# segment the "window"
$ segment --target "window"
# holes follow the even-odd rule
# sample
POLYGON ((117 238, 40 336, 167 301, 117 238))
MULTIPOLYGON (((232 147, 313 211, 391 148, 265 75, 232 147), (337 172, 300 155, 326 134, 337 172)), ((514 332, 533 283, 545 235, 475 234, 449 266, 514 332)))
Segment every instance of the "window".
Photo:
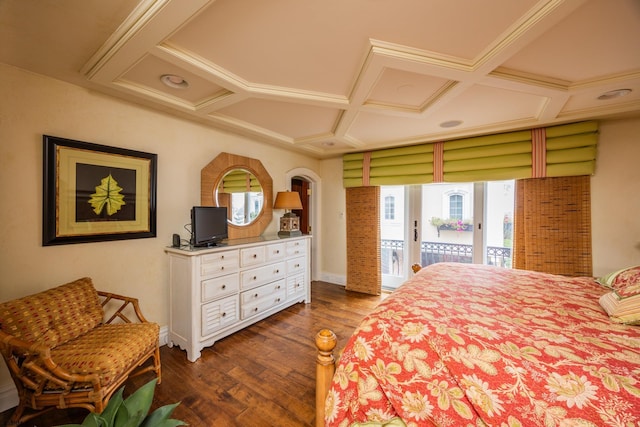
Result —
POLYGON ((438 262, 482 263, 511 268, 513 229, 514 195, 514 181, 491 181, 474 183, 439 183, 410 186, 382 186, 380 192, 380 228, 382 287, 391 289, 400 285, 411 275, 409 266, 413 263, 418 263, 424 266, 438 262), (387 220, 393 214, 393 221, 387 220))
POLYGON ((453 194, 449 196, 449 215, 451 219, 455 219, 462 220, 463 218, 463 196, 460 194, 453 194))
POLYGON ((387 220, 394 220, 395 218, 395 198, 392 196, 386 196, 384 200, 384 219, 387 220))

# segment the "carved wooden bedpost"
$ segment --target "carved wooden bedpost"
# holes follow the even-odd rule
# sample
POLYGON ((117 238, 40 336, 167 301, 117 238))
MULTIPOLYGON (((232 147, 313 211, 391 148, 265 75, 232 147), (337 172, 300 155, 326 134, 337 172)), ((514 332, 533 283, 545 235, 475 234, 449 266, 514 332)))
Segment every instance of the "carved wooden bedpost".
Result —
POLYGON ((337 338, 334 332, 327 329, 323 329, 316 334, 315 342, 318 352, 316 362, 316 427, 324 427, 325 404, 325 400, 329 390, 335 369, 335 360, 333 353, 337 343, 337 338))

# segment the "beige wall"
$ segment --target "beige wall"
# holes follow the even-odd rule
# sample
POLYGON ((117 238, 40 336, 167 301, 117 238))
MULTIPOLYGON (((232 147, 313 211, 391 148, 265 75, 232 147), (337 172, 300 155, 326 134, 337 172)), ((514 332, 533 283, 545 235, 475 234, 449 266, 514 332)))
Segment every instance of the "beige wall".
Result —
MULTIPOLYGON (((97 288, 138 297, 146 316, 164 327, 168 322, 168 266, 163 248, 171 243, 172 233, 179 233, 186 239, 188 234, 182 226, 190 222, 189 209, 200 202, 200 169, 222 151, 260 159, 273 178, 274 191, 285 190, 285 173, 292 168, 307 168, 320 175, 320 161, 248 139, 217 131, 203 125, 180 119, 45 77, 0 64, 0 201, 0 302, 26 295, 84 276, 92 277, 97 288), (157 238, 43 247, 41 243, 42 225, 42 138, 43 134, 154 153, 158 155, 157 238)), ((0 411, 3 393, 12 388, 4 363, 0 363, 0 411)), ((281 212, 276 212, 267 232, 276 232, 281 212)))
POLYGON ((601 123, 596 172, 592 180, 592 218, 594 275, 602 275, 617 269, 640 264, 640 119, 606 121, 601 123))
MULTIPOLYGON (((596 173, 592 180, 592 206, 594 275, 602 275, 610 271, 632 265, 640 265, 640 118, 601 122, 596 173)), ((324 263, 322 271, 324 279, 337 283, 344 283, 346 274, 346 231, 345 220, 343 216, 345 195, 341 185, 342 164, 340 159, 322 161, 322 175, 326 194, 323 207, 323 234, 325 250, 323 254, 324 263)))
POLYGON ((321 206, 322 226, 322 240, 324 249, 322 253, 321 280, 346 285, 346 209, 345 204, 346 198, 345 191, 342 185, 342 158, 322 160, 321 173, 323 180, 323 194, 321 206))
MULTIPOLYGON (((319 278, 337 283, 344 283, 346 274, 346 254, 345 193, 342 187, 342 159, 317 160, 244 138, 235 136, 54 80, 0 64, 0 261, 0 301, 22 296, 84 276, 91 276, 98 288, 139 297, 148 318, 165 326, 168 321, 167 266, 163 248, 170 244, 172 234, 177 232, 186 237, 183 227, 189 220, 189 207, 199 203, 200 169, 219 153, 225 151, 260 159, 273 178, 275 192, 286 187, 286 172, 296 168, 306 168, 315 172, 323 180, 320 210, 322 241, 317 269, 319 278), (42 220, 42 133, 51 135, 150 152, 158 154, 158 238, 45 247, 41 246, 42 220)), ((640 154, 640 119, 602 123, 597 171, 593 181, 594 274, 599 274, 631 264, 640 264, 640 199, 638 195, 640 169, 637 165, 640 154)), ((5 397, 14 393, 6 368, 0 364, 0 411, 7 408, 5 397)), ((278 216, 277 211, 267 232, 276 232, 278 216)))

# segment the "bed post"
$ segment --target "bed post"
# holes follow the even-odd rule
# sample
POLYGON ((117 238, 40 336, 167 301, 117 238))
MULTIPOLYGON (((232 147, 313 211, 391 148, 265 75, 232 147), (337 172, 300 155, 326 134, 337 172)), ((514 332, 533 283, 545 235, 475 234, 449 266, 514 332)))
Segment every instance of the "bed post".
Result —
POLYGON ((327 329, 323 329, 316 334, 315 342, 318 352, 316 362, 316 427, 324 427, 325 402, 335 370, 335 360, 333 353, 337 343, 337 338, 334 332, 327 329))

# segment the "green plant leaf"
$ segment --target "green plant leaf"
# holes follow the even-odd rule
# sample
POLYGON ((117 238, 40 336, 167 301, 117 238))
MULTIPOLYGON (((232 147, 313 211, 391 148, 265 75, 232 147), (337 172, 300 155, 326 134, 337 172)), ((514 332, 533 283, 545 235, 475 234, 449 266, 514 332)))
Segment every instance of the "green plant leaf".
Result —
POLYGON ((146 416, 152 404, 157 379, 154 379, 141 387, 128 397, 124 401, 122 406, 127 408, 128 422, 122 425, 124 427, 136 427, 140 425, 146 416))
POLYGON ((126 399, 123 400, 123 395, 124 387, 122 387, 114 393, 102 414, 89 413, 82 424, 68 424, 60 427, 173 427, 188 425, 185 422, 169 418, 173 411, 180 403, 166 405, 156 409, 153 413, 147 415, 152 404, 157 379, 154 379, 137 390, 126 399))
POLYGON ((113 426, 116 415, 123 401, 123 396, 124 386, 115 392, 110 399, 107 405, 101 414, 101 418, 106 422, 105 426, 108 427, 113 426))
POLYGON ((179 402, 172 404, 163 406, 157 409, 147 417, 141 425, 141 427, 168 427, 188 425, 182 421, 169 419, 174 410, 180 403, 179 402))
POLYGON ((89 202, 93 208, 93 210, 98 216, 102 211, 106 206, 107 215, 111 216, 121 209, 122 205, 125 205, 124 199, 124 195, 120 194, 123 189, 118 184, 116 180, 110 175, 102 179, 100 185, 95 187, 95 193, 92 194, 89 202))
POLYGON ((68 424, 57 426, 58 427, 99 427, 108 426, 105 421, 100 415, 93 413, 89 413, 85 419, 84 419, 82 424, 68 424))

